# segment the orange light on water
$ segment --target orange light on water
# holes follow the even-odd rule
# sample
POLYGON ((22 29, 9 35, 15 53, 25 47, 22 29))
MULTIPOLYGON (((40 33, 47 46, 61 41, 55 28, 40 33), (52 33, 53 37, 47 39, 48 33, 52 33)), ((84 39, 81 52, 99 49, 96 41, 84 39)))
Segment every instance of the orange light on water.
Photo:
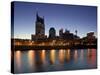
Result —
POLYGON ((50 63, 53 64, 55 63, 55 50, 50 50, 50 63))
POLYGON ((15 59, 17 63, 17 66, 20 70, 21 64, 21 51, 16 51, 15 54, 15 59))
POLYGON ((67 50, 66 51, 66 59, 68 63, 70 60, 70 49, 69 49, 67 50))
POLYGON ((74 52, 74 59, 75 63, 77 63, 78 57, 78 51, 76 49, 74 52))
POLYGON ((59 49, 59 59, 60 63, 64 63, 64 62, 65 50, 61 49, 60 51, 59 49))
POLYGON ((41 55, 41 59, 44 64, 45 62, 45 61, 46 55, 45 57, 46 53, 45 50, 42 50, 41 55))
POLYGON ((28 50, 28 61, 30 66, 32 66, 34 64, 35 60, 35 51, 34 50, 30 50, 29 52, 28 50))

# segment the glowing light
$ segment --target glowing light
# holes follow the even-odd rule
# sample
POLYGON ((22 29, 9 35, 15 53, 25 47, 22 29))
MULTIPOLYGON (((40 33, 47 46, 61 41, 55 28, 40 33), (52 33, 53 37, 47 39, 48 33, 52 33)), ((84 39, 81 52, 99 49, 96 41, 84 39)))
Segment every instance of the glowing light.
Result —
POLYGON ((29 52, 28 50, 28 61, 31 68, 34 64, 35 60, 35 51, 34 50, 30 50, 29 52))
POLYGON ((88 49, 87 56, 87 60, 89 64, 94 65, 95 65, 96 59, 96 49, 88 49))
POLYGON ((66 51, 66 59, 68 63, 70 60, 70 49, 69 49, 67 50, 66 51))
POLYGON ((74 52, 74 57, 75 63, 77 63, 78 57, 78 51, 76 49, 74 52))
POLYGON ((84 59, 84 50, 81 50, 80 54, 80 58, 82 62, 84 59))
POLYGON ((16 59, 18 69, 20 70, 21 66, 21 51, 16 51, 15 54, 15 61, 16 59))
POLYGON ((55 63, 55 50, 50 50, 50 63, 53 64, 55 63))
POLYGON ((43 51, 42 49, 41 55, 41 59, 44 64, 45 62, 46 55, 44 54, 46 54, 44 49, 43 51))
POLYGON ((59 59, 60 63, 64 63, 64 57, 65 51, 61 49, 60 51, 59 49, 59 59))

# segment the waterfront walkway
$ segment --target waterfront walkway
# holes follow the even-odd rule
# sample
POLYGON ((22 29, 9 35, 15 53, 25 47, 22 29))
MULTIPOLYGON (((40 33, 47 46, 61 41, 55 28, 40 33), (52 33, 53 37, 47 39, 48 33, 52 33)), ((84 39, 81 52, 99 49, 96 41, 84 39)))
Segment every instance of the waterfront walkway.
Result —
POLYGON ((45 50, 58 49, 82 49, 93 48, 97 49, 97 45, 71 45, 67 46, 69 45, 61 46, 27 46, 24 45, 20 46, 11 46, 12 50, 45 50))

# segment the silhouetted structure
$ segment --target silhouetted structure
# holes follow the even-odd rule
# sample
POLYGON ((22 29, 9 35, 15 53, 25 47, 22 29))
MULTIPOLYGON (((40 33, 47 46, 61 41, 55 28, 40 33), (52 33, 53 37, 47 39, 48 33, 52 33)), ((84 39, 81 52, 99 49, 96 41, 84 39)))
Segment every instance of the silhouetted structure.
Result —
POLYGON ((32 35, 32 40, 35 41, 39 41, 44 40, 48 37, 45 35, 45 29, 44 16, 43 18, 38 15, 38 14, 37 12, 36 17, 35 27, 36 31, 35 29, 35 35, 32 35))
POLYGON ((97 44, 97 39, 94 35, 94 32, 90 32, 86 34, 88 35, 87 36, 82 38, 83 44, 85 44, 92 45, 97 44))
POLYGON ((77 30, 75 30, 75 33, 77 37, 77 30))
POLYGON ((36 34, 37 35, 45 35, 45 29, 44 18, 43 18, 37 15, 39 14, 37 12, 36 17, 36 28, 35 26, 36 32, 35 30, 36 34))
POLYGON ((60 28, 59 33, 59 37, 62 39, 66 40, 79 39, 81 37, 77 37, 79 36, 72 34, 74 33, 70 33, 70 31, 66 29, 64 33, 62 28, 61 30, 60 28))
POLYGON ((59 32, 59 37, 62 38, 63 38, 63 29, 60 29, 59 32))
POLYGON ((56 31, 52 26, 49 31, 49 38, 53 39, 56 38, 56 31))

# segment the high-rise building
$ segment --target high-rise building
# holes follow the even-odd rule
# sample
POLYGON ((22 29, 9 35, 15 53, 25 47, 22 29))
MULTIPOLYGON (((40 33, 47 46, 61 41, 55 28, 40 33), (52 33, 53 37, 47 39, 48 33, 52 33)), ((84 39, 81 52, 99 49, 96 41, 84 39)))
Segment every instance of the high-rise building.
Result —
POLYGON ((55 28, 51 27, 49 31, 49 38, 50 38, 54 39, 56 36, 56 32, 55 28))
POLYGON ((36 25, 35 30, 36 28, 35 34, 38 35, 45 35, 45 27, 44 20, 44 16, 43 18, 37 15, 39 14, 37 12, 36 17, 36 25))
POLYGON ((45 34, 45 28, 44 17, 40 17, 37 12, 36 16, 35 29, 35 35, 33 35, 31 36, 33 41, 41 41, 46 39, 47 37, 45 34))

